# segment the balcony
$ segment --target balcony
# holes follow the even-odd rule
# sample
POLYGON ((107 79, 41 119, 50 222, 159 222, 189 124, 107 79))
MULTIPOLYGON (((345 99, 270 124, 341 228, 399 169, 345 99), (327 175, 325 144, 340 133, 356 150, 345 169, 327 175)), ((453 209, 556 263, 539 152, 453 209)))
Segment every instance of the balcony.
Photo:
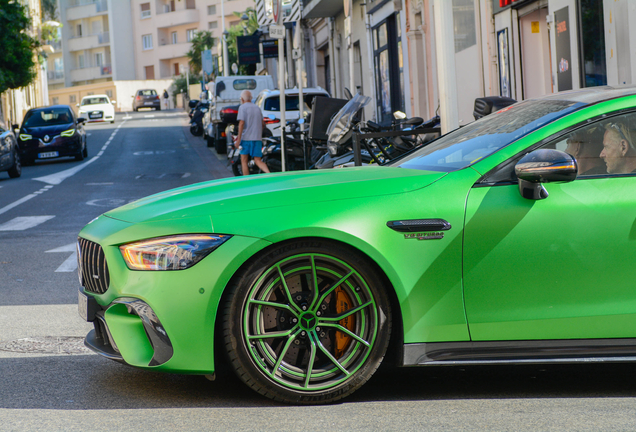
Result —
POLYGON ((112 76, 112 69, 110 64, 106 65, 96 66, 90 66, 71 70, 71 82, 88 81, 93 80, 100 79, 112 76))
POLYGON ((73 37, 68 40, 68 48, 70 52, 87 50, 98 47, 102 45, 110 43, 109 32, 104 32, 98 34, 81 37, 73 37))
POLYGON ((308 19, 330 17, 334 17, 343 10, 343 2, 339 0, 302 0, 304 6, 302 18, 308 19))
POLYGON ((160 45, 158 48, 158 55, 160 60, 170 59, 184 57, 191 47, 191 43, 183 43, 160 45))
POLYGON ((195 23, 198 24, 199 22, 199 11, 196 9, 185 9, 172 12, 158 13, 155 18, 157 28, 165 28, 187 24, 195 23))
POLYGON ((48 83, 51 84, 55 84, 60 83, 64 81, 64 71, 48 71, 48 83))
POLYGON ((88 18, 108 11, 107 2, 106 0, 76 0, 71 2, 66 12, 66 17, 67 21, 70 21, 88 18))

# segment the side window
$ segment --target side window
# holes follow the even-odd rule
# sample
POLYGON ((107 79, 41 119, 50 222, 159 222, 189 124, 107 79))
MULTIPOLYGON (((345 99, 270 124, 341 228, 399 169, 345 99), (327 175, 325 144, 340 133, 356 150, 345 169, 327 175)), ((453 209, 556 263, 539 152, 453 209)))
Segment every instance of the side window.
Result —
POLYGON ((256 88, 256 80, 252 79, 236 79, 233 83, 233 88, 236 90, 252 90, 256 88))
POLYGON ((576 159, 578 166, 578 179, 586 177, 636 173, 636 113, 629 113, 603 119, 579 128, 557 138, 543 145, 525 151, 500 165, 484 176, 480 184, 488 185, 516 183, 517 179, 514 173, 514 167, 518 160, 530 151, 538 148, 547 149, 554 149, 566 152, 576 159))
POLYGON ((636 112, 612 117, 596 122, 578 129, 553 141, 541 148, 552 148, 563 151, 573 156, 577 161, 579 172, 578 177, 604 175, 636 173, 636 112))

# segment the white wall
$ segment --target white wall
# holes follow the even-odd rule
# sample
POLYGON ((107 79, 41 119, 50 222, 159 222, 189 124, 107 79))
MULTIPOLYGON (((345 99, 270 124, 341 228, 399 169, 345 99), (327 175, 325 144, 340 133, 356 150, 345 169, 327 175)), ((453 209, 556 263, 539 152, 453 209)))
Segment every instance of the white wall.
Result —
POLYGON ((632 52, 636 47, 636 26, 629 23, 636 23, 636 2, 632 0, 604 0, 604 21, 606 56, 607 72, 608 85, 615 85, 636 83, 636 54, 632 52))

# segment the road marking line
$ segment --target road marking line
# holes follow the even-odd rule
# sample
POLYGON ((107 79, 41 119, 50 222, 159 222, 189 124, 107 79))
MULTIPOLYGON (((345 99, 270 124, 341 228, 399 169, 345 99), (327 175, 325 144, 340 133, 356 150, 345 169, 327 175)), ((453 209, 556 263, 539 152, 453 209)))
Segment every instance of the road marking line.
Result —
POLYGON ((30 194, 26 196, 4 207, 0 209, 0 214, 2 214, 23 203, 37 196, 37 195, 34 194, 30 194))
POLYGON ((77 254, 78 253, 74 252, 54 271, 57 272, 72 272, 76 271, 77 267, 77 254))
POLYGON ((153 118, 156 116, 154 115, 144 115, 145 118, 153 118))
POLYGON ((41 224, 55 217, 56 216, 33 216, 29 217, 17 217, 5 223, 0 225, 0 231, 19 231, 29 229, 41 224))
POLYGON ((87 183, 84 185, 91 186, 95 186, 108 185, 112 185, 115 183, 111 182, 96 182, 94 183, 87 183))
POLYGON ((72 252, 76 252, 76 244, 75 242, 66 245, 49 250, 45 251, 45 253, 51 253, 72 252))

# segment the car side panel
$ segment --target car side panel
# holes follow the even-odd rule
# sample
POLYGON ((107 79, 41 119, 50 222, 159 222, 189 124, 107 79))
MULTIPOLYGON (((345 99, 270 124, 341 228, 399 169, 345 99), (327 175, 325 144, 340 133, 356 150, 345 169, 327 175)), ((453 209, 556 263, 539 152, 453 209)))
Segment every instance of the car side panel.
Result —
POLYGON ((215 232, 223 233, 238 226, 250 227, 249 234, 275 243, 294 238, 311 237, 325 237, 351 245, 368 255, 387 275, 399 301, 403 323, 404 343, 469 340, 463 302, 461 270, 464 213, 467 191, 480 176, 472 168, 450 174, 427 187, 407 193, 379 196, 368 199, 337 200, 331 203, 307 204, 214 216, 215 232), (386 225, 388 221, 418 219, 441 218, 447 220, 452 226, 440 240, 418 240, 414 238, 405 238, 405 234, 393 230, 386 225), (262 221, 255 225, 254 220, 262 221))

